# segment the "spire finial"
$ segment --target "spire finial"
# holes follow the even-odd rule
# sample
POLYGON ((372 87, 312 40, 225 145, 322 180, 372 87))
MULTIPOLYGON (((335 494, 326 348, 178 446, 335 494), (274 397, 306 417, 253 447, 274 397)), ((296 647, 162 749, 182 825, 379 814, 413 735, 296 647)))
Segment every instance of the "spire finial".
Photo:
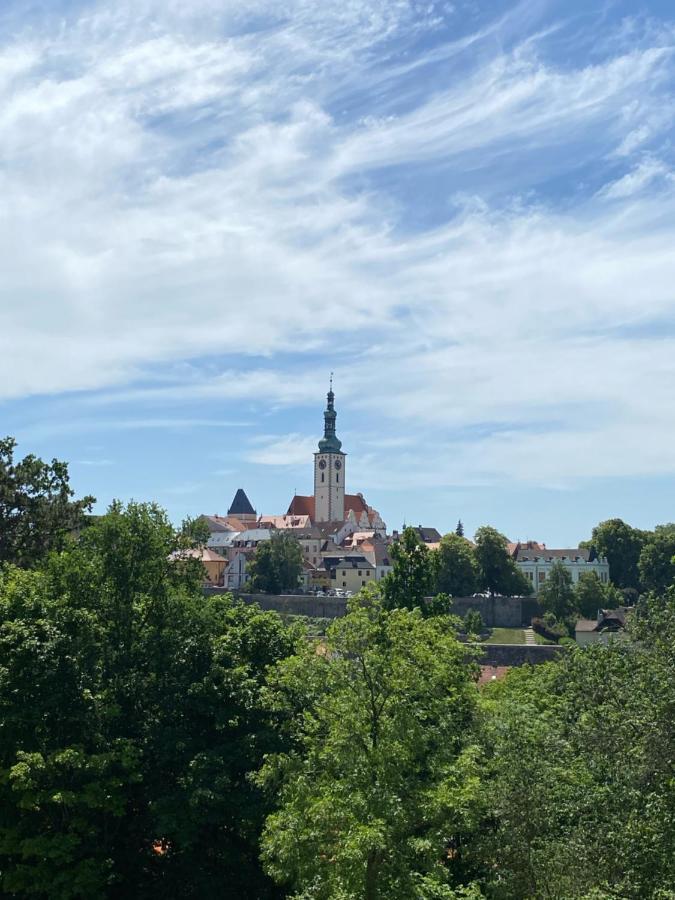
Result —
POLYGON ((332 392, 333 382, 333 374, 334 374, 331 370, 330 375, 330 389, 332 392))

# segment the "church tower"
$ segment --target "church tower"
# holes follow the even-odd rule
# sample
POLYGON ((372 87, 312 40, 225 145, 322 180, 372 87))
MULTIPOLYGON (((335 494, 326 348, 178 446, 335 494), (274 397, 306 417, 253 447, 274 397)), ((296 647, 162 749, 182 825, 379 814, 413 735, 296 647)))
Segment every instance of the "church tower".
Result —
POLYGON ((326 522, 343 522, 345 517, 345 468, 346 456, 341 450, 341 442, 336 436, 334 398, 331 375, 330 389, 327 396, 327 407, 324 413, 324 437, 319 442, 319 451, 315 453, 314 472, 314 500, 315 512, 314 519, 317 523, 326 522))

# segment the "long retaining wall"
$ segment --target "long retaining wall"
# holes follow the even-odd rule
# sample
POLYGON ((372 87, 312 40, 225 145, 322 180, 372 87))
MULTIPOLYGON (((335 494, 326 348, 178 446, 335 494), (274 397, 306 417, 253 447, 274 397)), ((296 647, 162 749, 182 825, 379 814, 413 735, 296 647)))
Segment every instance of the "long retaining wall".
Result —
MULTIPOLYGON (((463 618, 470 610, 478 611, 487 627, 514 627, 529 626, 533 616, 541 615, 541 608, 534 598, 473 596, 467 597, 453 598, 452 613, 463 618)), ((345 615, 347 607, 347 599, 335 597, 316 597, 312 595, 274 595, 259 593, 239 593, 238 597, 248 603, 256 603, 263 609, 321 618, 335 618, 345 615)), ((204 593, 211 594, 228 592, 223 588, 206 588, 204 593)))
POLYGON ((477 661, 480 665, 501 666, 520 666, 526 664, 536 665, 554 660, 564 651, 564 647, 557 645, 494 644, 472 644, 471 646, 483 652, 477 661))
MULTIPOLYGON (((307 616, 313 618, 337 618, 346 615, 347 600, 343 598, 331 597, 315 597, 311 595, 272 595, 268 594, 236 593, 237 598, 246 603, 256 603, 264 610, 272 610, 284 613, 307 616)), ((205 594, 227 593, 226 589, 212 588, 206 588, 205 594)))

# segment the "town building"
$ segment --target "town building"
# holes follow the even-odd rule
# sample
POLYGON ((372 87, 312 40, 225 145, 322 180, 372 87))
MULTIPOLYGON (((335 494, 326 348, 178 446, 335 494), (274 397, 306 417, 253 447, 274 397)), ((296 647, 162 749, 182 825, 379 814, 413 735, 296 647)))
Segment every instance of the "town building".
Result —
POLYGON ((363 556, 349 557, 336 557, 325 557, 324 564, 329 574, 329 583, 332 589, 356 593, 368 584, 376 580, 376 567, 363 556))
POLYGON ((593 643, 607 644, 611 639, 620 639, 625 637, 626 615, 628 610, 624 608, 608 610, 599 609, 596 619, 578 619, 575 626, 575 641, 581 646, 586 646, 593 643))
POLYGON ((582 573, 594 571, 603 583, 607 583, 610 577, 609 564, 606 558, 598 556, 593 549, 549 549, 543 544, 533 541, 522 543, 509 544, 509 550, 518 567, 531 582, 535 592, 544 584, 555 562, 561 562, 570 573, 573 583, 577 583, 582 573))
POLYGON ((331 381, 324 418, 324 434, 314 455, 314 491, 312 495, 294 495, 285 517, 308 519, 313 525, 331 526, 335 543, 341 544, 349 534, 359 531, 371 531, 382 536, 386 536, 386 525, 377 510, 368 505, 362 493, 346 494, 346 455, 336 433, 336 421, 335 398, 331 381))

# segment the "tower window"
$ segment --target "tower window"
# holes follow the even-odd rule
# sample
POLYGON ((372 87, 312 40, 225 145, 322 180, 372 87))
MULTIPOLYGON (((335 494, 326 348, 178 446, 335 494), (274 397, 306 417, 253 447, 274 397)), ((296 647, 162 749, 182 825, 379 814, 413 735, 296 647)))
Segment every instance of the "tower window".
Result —
POLYGON ((321 476, 321 482, 323 483, 325 480, 325 475, 322 471, 321 476))
POLYGON ((339 474, 336 474, 336 483, 339 483, 339 474))

